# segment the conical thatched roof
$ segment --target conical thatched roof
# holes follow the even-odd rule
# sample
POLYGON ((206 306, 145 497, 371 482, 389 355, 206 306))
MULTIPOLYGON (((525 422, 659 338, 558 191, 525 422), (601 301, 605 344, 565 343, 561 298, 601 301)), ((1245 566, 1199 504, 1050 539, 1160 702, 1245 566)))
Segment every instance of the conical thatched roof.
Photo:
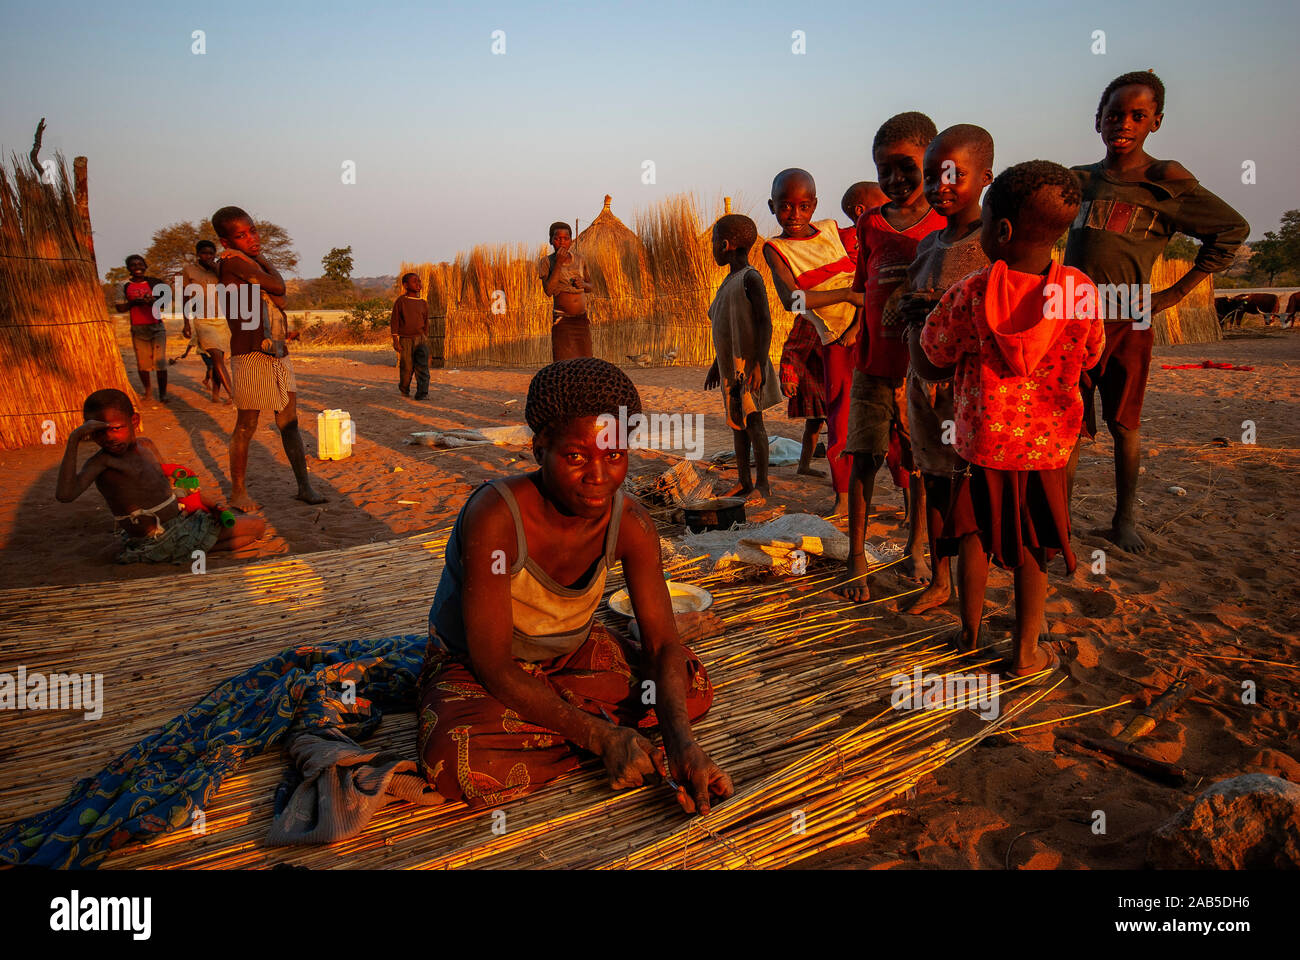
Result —
MULTIPOLYGON (((703 230, 699 233, 699 238, 706 248, 710 248, 711 242, 713 224, 717 218, 710 220, 703 230)), ((720 216, 731 215, 733 211, 732 206, 732 198, 728 196, 723 198, 723 211, 720 216)))
POLYGON ((578 234, 574 243, 580 246, 585 243, 598 242, 607 242, 621 244, 629 244, 639 248, 642 242, 611 210, 611 196, 607 194, 604 198, 604 204, 602 210, 590 224, 578 234))
POLYGON ((596 297, 622 296, 648 296, 649 292, 642 283, 646 270, 646 251, 641 238, 611 212, 611 196, 606 194, 602 209, 589 226, 581 231, 573 244, 584 256, 590 269, 596 297))

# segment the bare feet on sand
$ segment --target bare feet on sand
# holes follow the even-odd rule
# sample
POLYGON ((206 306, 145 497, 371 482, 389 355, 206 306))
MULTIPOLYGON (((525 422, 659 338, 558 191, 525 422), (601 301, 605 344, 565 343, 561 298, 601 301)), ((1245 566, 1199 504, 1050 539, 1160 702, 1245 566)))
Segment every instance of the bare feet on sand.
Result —
POLYGON ((904 556, 899 564, 899 572, 904 579, 919 583, 929 582, 932 573, 923 553, 915 553, 904 556))
POLYGON ((320 504, 328 502, 328 498, 318 493, 309 485, 301 488, 295 496, 295 498, 309 504, 320 504))
POLYGON ((1018 667, 1013 663, 1008 664, 1007 674, 1014 677, 1024 677, 1045 672, 1053 672, 1059 669, 1061 664, 1058 654, 1052 646, 1040 643, 1035 648, 1033 657, 1029 663, 1018 667))
POLYGON ((847 492, 842 494, 837 494, 836 499, 830 507, 820 515, 824 517, 830 517, 847 516, 849 511, 848 498, 847 492))
POLYGON ((228 502, 229 506, 234 509, 246 513, 255 512, 261 509, 259 504, 254 501, 245 490, 244 491, 233 492, 228 502))
POLYGON ((1115 520, 1111 528, 1100 531, 1103 535, 1121 549, 1133 553, 1142 553, 1147 551, 1147 545, 1140 535, 1135 522, 1126 520, 1115 520))
POLYGON ((720 496, 728 498, 736 497, 743 498, 747 503, 764 504, 770 495, 770 486, 765 485, 753 486, 738 483, 720 496))
POLYGON ((796 470, 796 474, 802 476, 807 476, 819 478, 825 478, 829 475, 826 471, 810 467, 800 467, 796 470))
POLYGON ((949 586, 932 583, 914 598, 910 605, 904 608, 903 612, 910 614, 920 614, 945 605, 951 597, 951 590, 949 586))
POLYGON ((870 599, 870 594, 867 583, 867 573, 868 567, 865 554, 850 554, 847 561, 845 570, 839 581, 833 588, 833 592, 852 602, 859 603, 864 602, 870 599))

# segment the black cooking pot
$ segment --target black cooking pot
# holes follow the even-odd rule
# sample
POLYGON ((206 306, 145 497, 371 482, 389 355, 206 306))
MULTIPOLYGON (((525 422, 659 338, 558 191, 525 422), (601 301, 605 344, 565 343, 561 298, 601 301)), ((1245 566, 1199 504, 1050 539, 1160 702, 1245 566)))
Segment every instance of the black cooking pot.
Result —
POLYGON ((745 522, 745 499, 737 497, 725 497, 713 499, 683 503, 684 523, 692 533, 717 530, 729 530, 733 524, 745 522))

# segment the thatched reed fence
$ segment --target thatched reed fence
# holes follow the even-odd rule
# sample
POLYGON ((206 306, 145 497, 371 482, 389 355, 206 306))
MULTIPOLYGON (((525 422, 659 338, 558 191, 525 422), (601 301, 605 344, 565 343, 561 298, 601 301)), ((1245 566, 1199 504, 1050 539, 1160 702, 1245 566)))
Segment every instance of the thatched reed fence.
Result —
MULTIPOLYGON (((673 351, 678 364, 707 365, 713 361, 712 334, 706 310, 727 272, 713 263, 710 247, 712 217, 705 218, 693 197, 682 195, 667 198, 637 218, 635 229, 599 230, 600 218, 574 244, 587 260, 594 289, 587 297, 595 355, 620 364, 646 355, 650 364, 661 364, 673 351)), ((436 357, 440 338, 446 366, 541 366, 550 362, 551 298, 544 294, 537 264, 550 248, 485 244, 460 255, 451 263, 402 264, 401 271, 420 274, 430 305, 436 357)), ((772 357, 776 362, 792 319, 778 301, 758 243, 751 252, 751 262, 765 276, 774 326, 772 357)))
POLYGON ((42 183, 41 172, 26 159, 14 156, 8 167, 0 166, 0 372, 0 448, 11 449, 52 441, 61 444, 82 421, 81 406, 85 397, 96 389, 114 387, 132 394, 96 273, 87 218, 80 211, 64 157, 58 157, 56 183, 42 183))
MULTIPOLYGON (((705 217, 693 197, 680 195, 666 198, 636 219, 635 231, 626 229, 606 208, 574 244, 587 259, 595 290, 587 296, 595 355, 619 364, 640 357, 653 366, 672 354, 679 364, 708 365, 714 358, 707 309, 726 272, 712 262, 709 231, 715 217, 705 217)), ((461 254, 451 263, 402 263, 401 272, 415 271, 421 277, 430 305, 434 357, 448 366, 541 366, 550 362, 551 299, 544 294, 537 264, 549 248, 484 244, 461 254)), ((1199 286, 1182 304, 1153 319, 1156 344, 1215 341, 1221 338, 1210 283, 1199 286)), ((751 251, 751 260, 767 284, 774 329, 771 353, 776 364, 793 318, 779 303, 759 243, 751 251)), ((1169 286, 1190 267, 1190 262, 1157 260, 1152 279, 1154 290, 1169 286)))
MULTIPOLYGON (((1207 280, 1196 287, 1181 303, 1152 318, 1154 336, 1156 345, 1209 342, 1221 340, 1221 330, 1214 304, 1213 281, 1207 280)), ((1153 266, 1151 282, 1153 291, 1163 290, 1176 282, 1192 267, 1191 261, 1172 258, 1168 260, 1162 257, 1153 266)))

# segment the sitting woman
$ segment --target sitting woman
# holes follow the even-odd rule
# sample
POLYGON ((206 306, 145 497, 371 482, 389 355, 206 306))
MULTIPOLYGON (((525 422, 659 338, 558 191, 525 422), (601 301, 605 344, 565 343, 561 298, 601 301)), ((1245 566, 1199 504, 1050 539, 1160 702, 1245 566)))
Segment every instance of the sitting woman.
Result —
POLYGON ((443 797, 476 806, 493 805, 533 792, 579 764, 583 752, 601 757, 615 791, 671 775, 683 810, 707 814, 711 795, 724 798, 733 794, 731 780, 697 745, 690 725, 709 709, 713 692, 701 661, 681 644, 663 574, 657 530, 645 508, 620 490, 628 469, 627 450, 610 442, 619 436, 600 416, 640 413, 641 405, 635 386, 617 366, 591 357, 562 360, 540 370, 530 383, 525 413, 539 470, 486 483, 468 497, 448 541, 445 566, 429 616, 430 637, 421 679, 418 751, 421 773, 443 797), (594 619, 611 565, 621 560, 645 651, 634 656, 594 619), (661 731, 667 758, 642 733, 656 727, 661 731))

